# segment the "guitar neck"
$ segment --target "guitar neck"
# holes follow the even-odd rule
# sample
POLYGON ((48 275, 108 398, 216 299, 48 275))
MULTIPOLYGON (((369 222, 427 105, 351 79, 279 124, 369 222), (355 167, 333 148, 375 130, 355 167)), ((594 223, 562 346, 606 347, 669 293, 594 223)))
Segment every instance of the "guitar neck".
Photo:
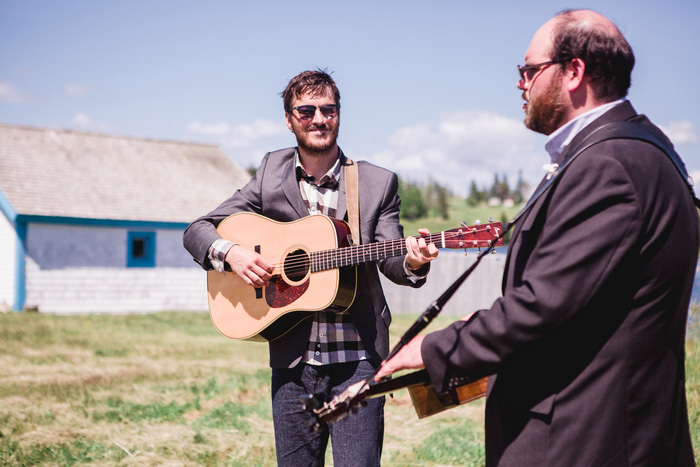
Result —
MULTIPOLYGON (((311 272, 315 272, 344 267, 358 265, 367 262, 376 261, 393 257, 406 255, 407 251, 404 238, 397 239, 369 244, 351 246, 337 249, 321 251, 311 253, 311 272)), ((444 232, 424 236, 426 243, 433 243, 439 248, 445 248, 445 243, 444 232)), ((413 238, 421 238, 421 236, 416 236, 413 238)))

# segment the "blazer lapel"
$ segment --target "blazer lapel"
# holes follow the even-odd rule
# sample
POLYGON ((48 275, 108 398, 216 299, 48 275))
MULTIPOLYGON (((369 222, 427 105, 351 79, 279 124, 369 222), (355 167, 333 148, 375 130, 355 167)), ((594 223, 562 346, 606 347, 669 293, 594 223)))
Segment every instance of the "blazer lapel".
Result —
POLYGON ((291 157, 289 162, 286 166, 282 177, 281 188, 286 198, 291 206, 300 218, 308 216, 309 212, 302 198, 296 174, 295 161, 295 157, 291 157))

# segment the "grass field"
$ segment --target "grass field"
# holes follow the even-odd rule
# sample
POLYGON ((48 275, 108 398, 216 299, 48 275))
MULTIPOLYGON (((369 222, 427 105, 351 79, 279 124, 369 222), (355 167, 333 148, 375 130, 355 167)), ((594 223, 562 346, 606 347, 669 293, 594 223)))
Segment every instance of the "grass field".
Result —
MULTIPOLYGON (((206 314, 171 312, 142 315, 110 316, 56 316, 31 313, 0 314, 0 465, 205 465, 260 466, 275 465, 269 395, 269 370, 267 366, 267 347, 263 344, 228 340, 217 333, 206 314)), ((405 389, 387 401, 387 422, 383 464, 389 466, 483 465, 483 399, 422 420, 417 419, 405 389)), ((696 447, 696 460, 700 463, 700 333, 695 325, 687 344, 688 394, 693 442, 696 447)), ((394 339, 410 325, 416 316, 398 315, 392 326, 394 339)), ((450 321, 446 316, 430 326, 433 330, 450 321)), ((692 310, 697 324, 698 310, 692 310)))

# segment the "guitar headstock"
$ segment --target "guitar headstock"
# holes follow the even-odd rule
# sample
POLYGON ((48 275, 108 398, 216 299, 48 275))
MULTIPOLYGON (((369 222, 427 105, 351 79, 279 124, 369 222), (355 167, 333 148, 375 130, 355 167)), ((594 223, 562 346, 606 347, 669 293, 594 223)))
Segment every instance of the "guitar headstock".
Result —
POLYGON ((365 395, 369 388, 367 381, 361 381, 351 386, 328 402, 321 403, 318 395, 313 394, 305 395, 300 398, 303 406, 303 410, 308 414, 306 425, 316 431, 320 431, 322 423, 332 423, 342 420, 351 414, 356 412, 360 406, 366 404, 365 399, 365 395))
POLYGON ((503 238, 498 238, 502 232, 502 222, 492 222, 487 224, 477 224, 470 226, 463 225, 462 227, 445 231, 439 235, 444 235, 443 247, 455 249, 478 248, 487 248, 491 246, 503 246, 503 238))

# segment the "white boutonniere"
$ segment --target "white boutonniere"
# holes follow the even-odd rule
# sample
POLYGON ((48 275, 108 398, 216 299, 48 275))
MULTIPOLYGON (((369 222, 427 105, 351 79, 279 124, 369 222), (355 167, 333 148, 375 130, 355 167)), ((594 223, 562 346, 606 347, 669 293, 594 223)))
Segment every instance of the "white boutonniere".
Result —
POLYGON ((547 173, 546 178, 548 180, 552 178, 552 177, 556 172, 559 166, 556 162, 551 164, 545 164, 543 167, 543 171, 544 169, 547 173))

